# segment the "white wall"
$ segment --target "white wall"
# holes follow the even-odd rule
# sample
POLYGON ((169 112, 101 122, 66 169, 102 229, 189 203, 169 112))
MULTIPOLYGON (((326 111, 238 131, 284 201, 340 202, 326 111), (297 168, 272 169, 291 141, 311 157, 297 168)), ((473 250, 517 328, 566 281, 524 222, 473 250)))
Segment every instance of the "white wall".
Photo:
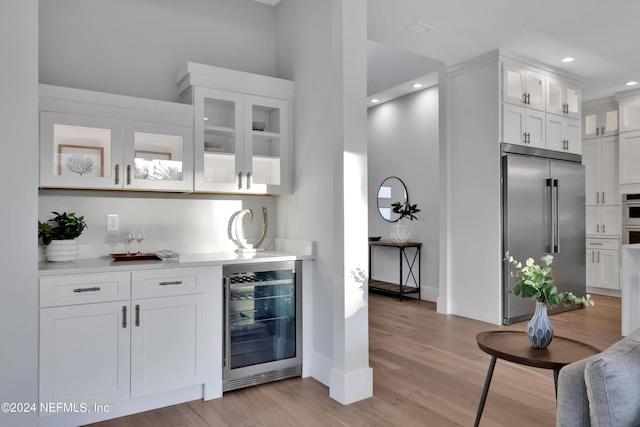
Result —
MULTIPOLYGON (((0 54, 4 61, 0 69, 0 124, 3 153, 0 157, 0 174, 3 184, 0 188, 0 197, 3 207, 0 211, 0 219, 3 225, 0 232, 0 269, 2 273, 0 284, 0 328, 1 346, 0 359, 0 402, 37 403, 38 343, 38 293, 36 259, 37 177, 38 173, 37 154, 37 68, 37 35, 38 13, 36 0, 11 0, 2 2, 0 8, 0 54)), ((2 411, 0 415, 0 426, 35 426, 37 422, 36 412, 6 413, 2 411)))
POLYGON ((501 231, 500 141, 499 88, 499 66, 496 58, 473 60, 455 67, 450 74, 450 125, 449 129, 450 143, 450 279, 448 296, 451 313, 496 324, 502 324, 502 303, 501 264, 502 238, 501 231))
MULTIPOLYGON (((49 84, 170 101, 179 101, 175 75, 179 68, 190 61, 268 75, 275 74, 275 11, 272 7, 249 0, 185 0, 178 2, 167 0, 125 0, 97 1, 56 0, 40 2, 40 82, 49 84)), ((215 251, 230 247, 225 228, 229 217, 236 210, 246 207, 259 211, 261 206, 266 206, 271 220, 277 216, 275 199, 265 197, 247 197, 167 195, 152 195, 132 193, 41 191, 38 214, 40 220, 51 218, 51 211, 73 211, 86 216, 89 228, 79 239, 81 257, 93 257, 124 250, 117 233, 107 233, 105 227, 106 213, 120 214, 121 227, 144 226, 148 237, 143 244, 147 250, 168 248, 182 252, 215 251)), ((259 237, 261 221, 259 215, 247 232, 247 238, 259 237)), ((268 237, 277 236, 277 223, 271 221, 268 237)))
POLYGON ((335 243, 334 231, 336 227, 333 212, 336 208, 332 178, 335 173, 331 142, 331 106, 329 101, 331 82, 331 10, 329 1, 292 1, 284 0, 278 5, 277 64, 279 76, 296 81, 294 105, 294 133, 295 137, 294 156, 294 191, 292 195, 281 197, 278 201, 278 211, 277 226, 283 238, 297 238, 316 241, 316 255, 314 273, 314 313, 305 313, 314 316, 314 359, 311 364, 316 368, 312 375, 328 386, 333 349, 332 336, 333 323, 331 314, 333 287, 333 250, 335 243))
POLYGON ((272 76, 275 71, 275 11, 273 7, 248 0, 82 0, 40 0, 40 82, 55 85, 170 101, 179 101, 175 77, 176 71, 188 61, 272 76))
MULTIPOLYGON (((253 223, 246 218, 243 221, 246 239, 250 242, 255 242, 262 232, 262 222, 261 207, 266 207, 269 219, 275 220, 276 202, 274 197, 252 197, 170 194, 146 194, 140 193, 130 194, 119 192, 103 192, 51 190, 41 190, 39 198, 38 219, 43 222, 55 216, 50 212, 74 212, 85 217, 88 227, 77 240, 81 258, 91 258, 102 257, 112 253, 124 253, 126 248, 121 239, 121 232, 106 232, 106 214, 119 214, 121 231, 134 227, 144 227, 146 237, 142 244, 142 252, 151 252, 163 249, 168 249, 183 253, 198 253, 217 252, 236 249, 234 245, 228 238, 227 231, 228 221, 232 214, 240 209, 249 208, 255 213, 253 223)), ((266 249, 273 249, 273 239, 276 235, 276 223, 274 221, 269 225, 267 237, 262 247, 266 249)), ((44 252, 44 245, 39 245, 40 257, 44 252)), ((137 248, 137 243, 133 242, 132 249, 137 248)))
MULTIPOLYGON (((384 220, 379 214, 377 208, 377 191, 383 180, 390 176, 397 176, 405 183, 411 204, 417 204, 421 212, 417 213, 418 220, 408 221, 412 236, 411 240, 422 242, 421 280, 422 284, 421 297, 434 302, 438 298, 439 241, 439 168, 439 91, 437 85, 368 109, 368 125, 369 235, 388 239, 392 224, 384 220)), ((397 250, 377 248, 373 252, 374 278, 397 283, 399 271, 397 250)))

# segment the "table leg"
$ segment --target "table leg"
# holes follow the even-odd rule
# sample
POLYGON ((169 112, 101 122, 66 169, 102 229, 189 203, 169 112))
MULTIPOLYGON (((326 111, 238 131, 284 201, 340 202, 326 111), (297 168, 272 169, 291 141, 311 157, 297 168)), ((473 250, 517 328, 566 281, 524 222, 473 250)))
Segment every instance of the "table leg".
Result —
POLYGON ((555 395, 557 401, 558 382, 558 380, 559 370, 554 370, 554 377, 555 395))
POLYGON ((492 355, 484 386, 475 421, 474 427, 478 427, 482 414, 486 400, 493 373, 497 359, 498 358, 492 355))

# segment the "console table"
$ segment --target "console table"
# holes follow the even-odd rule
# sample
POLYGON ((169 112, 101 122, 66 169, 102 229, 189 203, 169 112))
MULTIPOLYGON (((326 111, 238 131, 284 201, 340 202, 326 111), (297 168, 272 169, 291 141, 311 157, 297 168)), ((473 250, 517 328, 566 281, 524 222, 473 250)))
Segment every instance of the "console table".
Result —
POLYGON ((399 295, 400 301, 402 301, 405 294, 412 293, 418 293, 418 298, 420 298, 421 270, 420 263, 421 249, 422 243, 418 242, 414 242, 396 243, 391 241, 382 240, 378 241, 369 241, 369 289, 372 290, 399 295), (391 283, 374 279, 372 278, 373 256, 372 251, 374 247, 384 247, 395 248, 399 254, 399 279, 398 283, 391 283), (408 269, 405 279, 404 272, 405 265, 408 269), (417 270, 417 278, 414 270, 414 266, 417 270))

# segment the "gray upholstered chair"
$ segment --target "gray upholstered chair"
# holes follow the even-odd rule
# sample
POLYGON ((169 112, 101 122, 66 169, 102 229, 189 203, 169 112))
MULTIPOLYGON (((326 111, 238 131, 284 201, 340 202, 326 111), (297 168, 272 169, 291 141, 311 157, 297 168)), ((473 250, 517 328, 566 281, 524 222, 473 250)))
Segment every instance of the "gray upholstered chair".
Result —
POLYGON ((600 427, 625 427, 640 426, 640 328, 599 354, 566 366, 560 370, 558 381, 557 412, 557 427, 587 426, 600 427))

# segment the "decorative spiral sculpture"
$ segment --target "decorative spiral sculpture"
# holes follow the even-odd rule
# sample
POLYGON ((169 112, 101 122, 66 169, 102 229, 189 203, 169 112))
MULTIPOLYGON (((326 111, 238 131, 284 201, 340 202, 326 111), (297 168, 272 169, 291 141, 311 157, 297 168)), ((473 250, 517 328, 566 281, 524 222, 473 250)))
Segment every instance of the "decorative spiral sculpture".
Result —
POLYGON ((247 243, 242 230, 242 220, 245 215, 249 214, 249 221, 253 222, 253 211, 250 209, 245 209, 235 212, 231 217, 228 224, 228 236, 234 243, 241 251, 246 249, 257 250, 264 240, 267 234, 268 224, 267 211, 265 207, 262 207, 263 225, 262 234, 255 243, 251 245, 247 243))

